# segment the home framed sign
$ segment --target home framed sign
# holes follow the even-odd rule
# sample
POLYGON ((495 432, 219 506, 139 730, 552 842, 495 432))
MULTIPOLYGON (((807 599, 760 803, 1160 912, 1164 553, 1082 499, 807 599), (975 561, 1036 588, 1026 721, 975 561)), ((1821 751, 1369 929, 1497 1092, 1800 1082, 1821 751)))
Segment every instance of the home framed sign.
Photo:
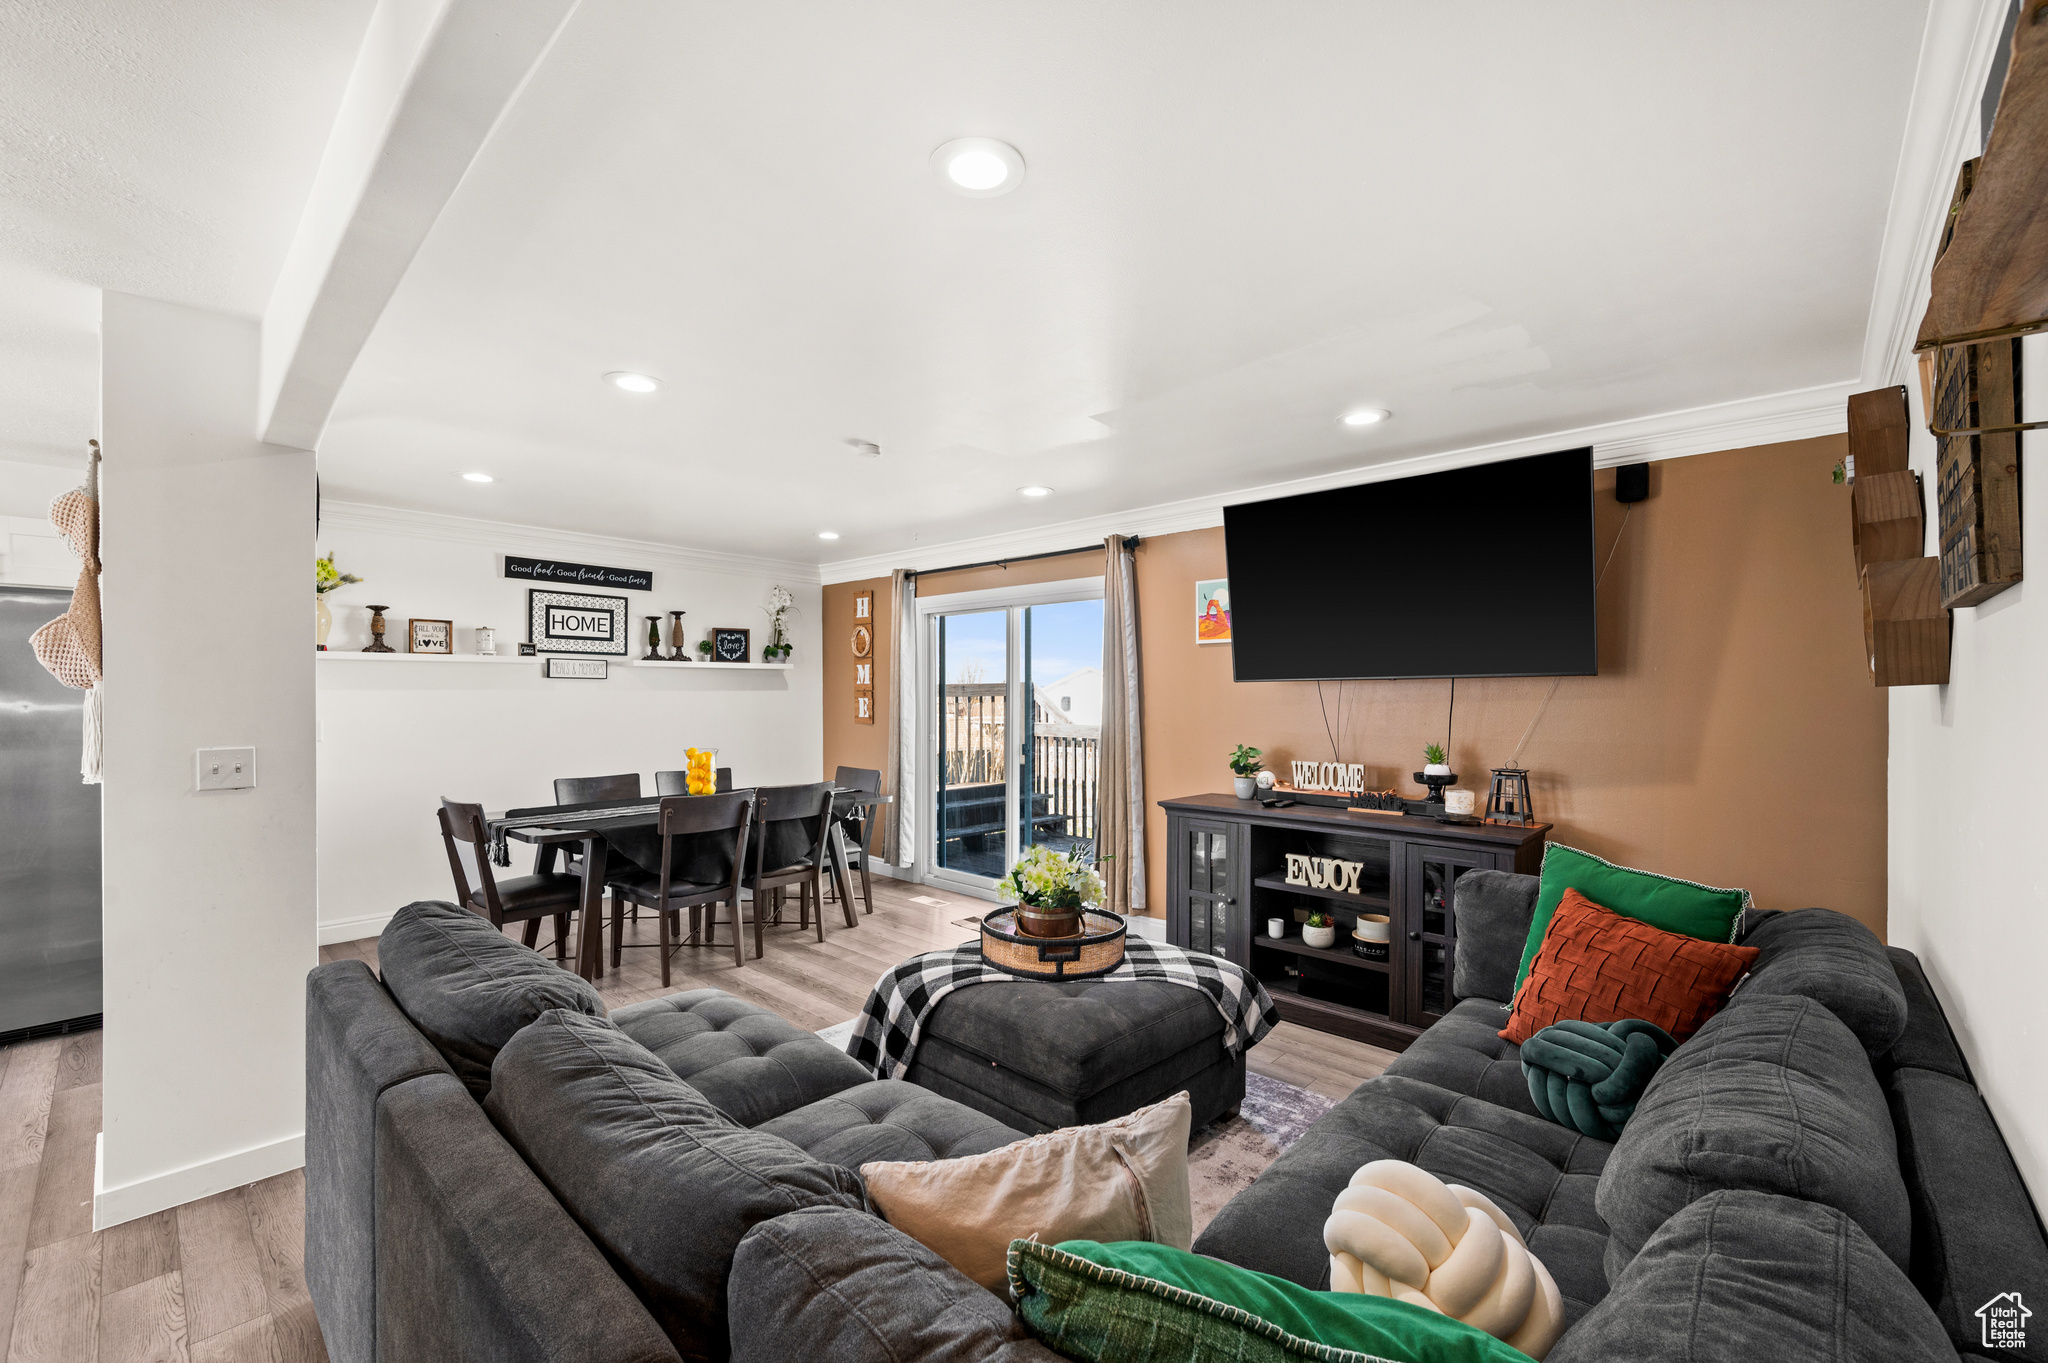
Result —
POLYGON ((576 654, 625 657, 629 650, 627 626, 629 601, 624 597, 534 589, 529 591, 529 638, 538 653, 576 654))

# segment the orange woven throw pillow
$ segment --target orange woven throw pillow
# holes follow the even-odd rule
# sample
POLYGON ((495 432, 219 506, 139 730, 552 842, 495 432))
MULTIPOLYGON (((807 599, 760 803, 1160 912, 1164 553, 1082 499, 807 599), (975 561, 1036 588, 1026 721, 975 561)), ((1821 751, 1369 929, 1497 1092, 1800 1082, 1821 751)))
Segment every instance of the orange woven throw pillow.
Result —
POLYGON ((1511 1017, 1499 1036, 1520 1045, 1544 1027, 1567 1019, 1603 1023, 1632 1018, 1654 1022, 1682 1043, 1718 1011, 1732 988, 1760 954, 1757 948, 1702 941, 1616 914, 1567 888, 1548 927, 1529 974, 1516 996, 1511 1017))

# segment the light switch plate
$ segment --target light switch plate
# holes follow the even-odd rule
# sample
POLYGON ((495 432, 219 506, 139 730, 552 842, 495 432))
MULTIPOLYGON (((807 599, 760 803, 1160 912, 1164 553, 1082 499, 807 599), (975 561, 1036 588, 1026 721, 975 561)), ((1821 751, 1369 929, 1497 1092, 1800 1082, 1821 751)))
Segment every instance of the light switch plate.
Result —
POLYGON ((255 784, 255 750, 252 746, 231 748, 196 749, 197 766, 196 785, 197 790, 228 790, 253 788, 255 784))

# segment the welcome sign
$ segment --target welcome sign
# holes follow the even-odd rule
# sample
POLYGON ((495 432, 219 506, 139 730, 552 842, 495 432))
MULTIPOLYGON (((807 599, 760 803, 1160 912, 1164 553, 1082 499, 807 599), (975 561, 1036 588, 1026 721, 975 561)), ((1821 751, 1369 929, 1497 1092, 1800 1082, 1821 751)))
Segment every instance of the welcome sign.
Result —
POLYGON ((590 565, 515 556, 504 556, 504 577, 524 580, 579 586, 646 591, 652 591, 652 572, 647 570, 590 565))

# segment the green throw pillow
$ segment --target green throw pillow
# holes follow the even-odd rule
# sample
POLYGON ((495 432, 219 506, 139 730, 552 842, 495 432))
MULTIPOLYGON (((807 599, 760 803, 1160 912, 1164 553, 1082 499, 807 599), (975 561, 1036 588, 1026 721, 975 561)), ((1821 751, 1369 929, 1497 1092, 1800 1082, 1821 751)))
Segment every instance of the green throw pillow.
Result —
POLYGON ((1529 1363, 1527 1355, 1466 1324, 1412 1304, 1370 1295, 1317 1291, 1274 1277, 1155 1243, 1071 1241, 1055 1246, 1017 1239, 1009 1247, 1008 1275, 1018 1315, 1042 1344, 1068 1358, 1087 1363, 1289 1363, 1303 1358, 1338 1363, 1529 1363))
POLYGON ((1734 942, 1751 895, 1744 889, 1721 889, 1622 866, 1560 844, 1548 844, 1542 865, 1539 891, 1515 983, 1516 993, 1526 978, 1565 889, 1574 889, 1600 907, 1659 929, 1713 942, 1734 942))

